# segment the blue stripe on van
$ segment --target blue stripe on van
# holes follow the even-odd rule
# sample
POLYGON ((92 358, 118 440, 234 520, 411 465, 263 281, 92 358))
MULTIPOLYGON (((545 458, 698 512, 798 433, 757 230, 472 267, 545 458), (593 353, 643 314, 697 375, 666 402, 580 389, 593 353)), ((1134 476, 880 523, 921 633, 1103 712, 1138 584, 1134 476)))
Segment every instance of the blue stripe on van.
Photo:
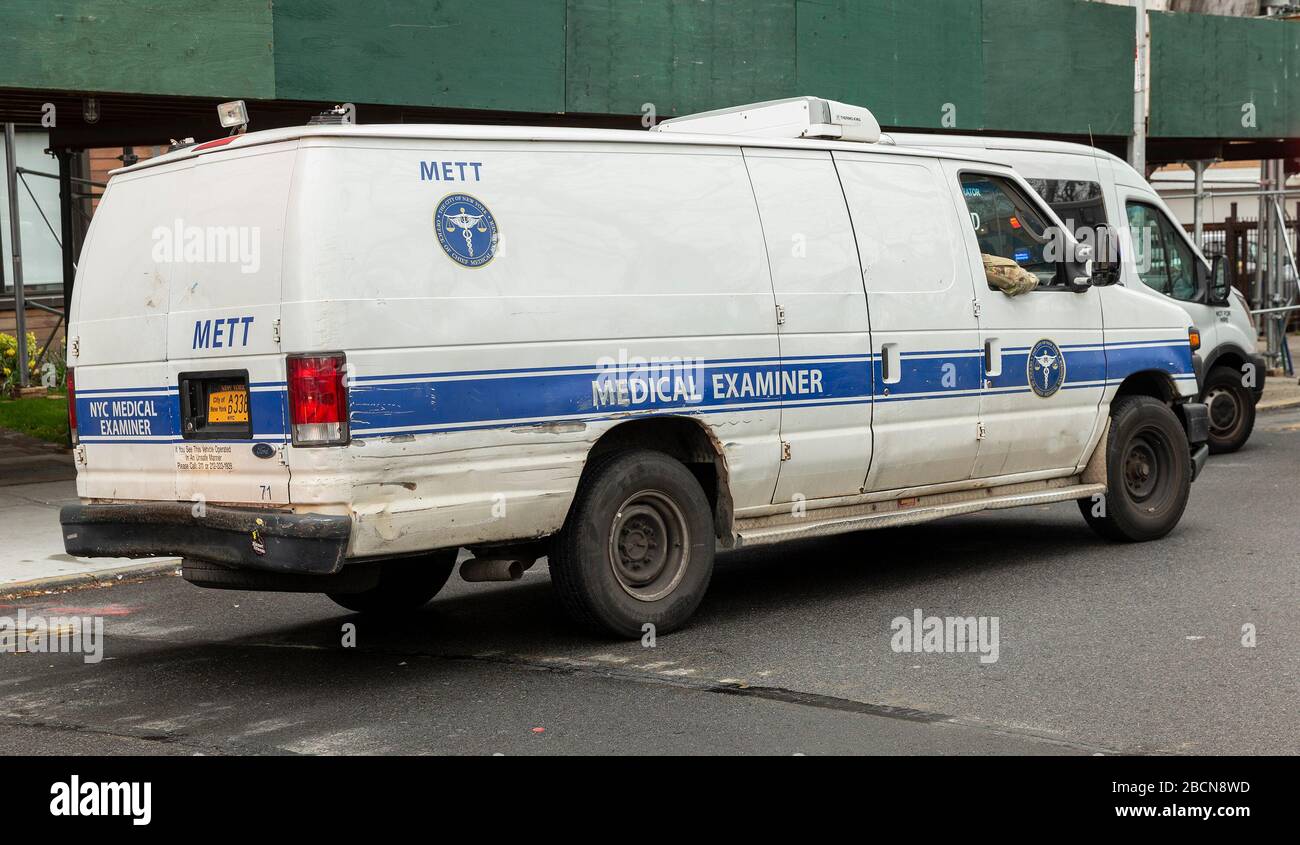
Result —
MULTIPOLYGON (((985 387, 982 349, 914 352, 903 355, 897 382, 885 384, 879 355, 851 355, 709 359, 675 368, 664 361, 658 371, 635 366, 603 368, 589 365, 358 376, 349 383, 352 434, 356 437, 522 426, 550 420, 600 421, 629 415, 705 414, 936 399, 1029 391, 1026 382, 1027 346, 1002 350, 1002 372, 985 387)), ((181 441, 179 398, 174 387, 87 389, 77 394, 78 432, 83 443, 163 443, 181 441), (152 401, 153 414, 114 413, 115 402, 152 401)), ((1064 389, 1099 389, 1141 370, 1163 370, 1179 381, 1194 379, 1191 348, 1185 341, 1129 341, 1112 344, 1079 344, 1063 347, 1067 369, 1064 389)), ((258 382, 249 397, 255 440, 287 440, 287 396, 284 382, 258 382)))
POLYGON ((395 383, 354 382, 349 389, 352 435, 366 437, 373 429, 459 427, 467 423, 527 421, 539 419, 590 418, 610 414, 674 410, 690 412, 778 406, 784 401, 871 401, 870 361, 866 356, 838 356, 835 360, 756 363, 725 366, 709 363, 697 366, 569 372, 552 370, 521 380, 513 375, 492 375, 467 379, 406 381, 395 383))
POLYGON ((1148 341, 1146 345, 1138 346, 1138 342, 1110 345, 1106 344, 1106 377, 1108 381, 1121 381, 1131 374, 1145 370, 1165 371, 1176 378, 1180 376, 1195 377, 1193 366, 1193 353, 1187 341, 1173 341, 1152 343, 1148 341))
MULTIPOLYGON (((164 388, 133 388, 129 389, 114 389, 111 396, 99 397, 108 391, 98 390, 76 391, 76 403, 79 441, 87 443, 118 442, 138 442, 161 443, 182 441, 180 399, 175 387, 163 393, 164 388)), ((287 437, 287 393, 282 390, 252 390, 249 395, 250 414, 254 440, 284 441, 287 437)), ((247 442, 242 439, 228 442, 247 442)), ((224 442, 205 440, 201 442, 224 442)))

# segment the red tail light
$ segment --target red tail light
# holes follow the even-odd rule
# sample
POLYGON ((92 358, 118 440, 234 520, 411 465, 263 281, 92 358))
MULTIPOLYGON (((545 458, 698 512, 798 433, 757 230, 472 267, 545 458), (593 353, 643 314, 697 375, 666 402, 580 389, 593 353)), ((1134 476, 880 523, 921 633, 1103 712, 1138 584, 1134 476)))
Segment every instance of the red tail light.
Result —
POLYGON ((290 356, 287 360, 289 410, 293 444, 299 446, 345 445, 349 440, 348 413, 344 357, 340 354, 328 355, 290 356))
POLYGON ((68 408, 68 418, 71 443, 76 446, 78 442, 76 401, 74 383, 74 372, 72 368, 66 370, 66 388, 68 408))

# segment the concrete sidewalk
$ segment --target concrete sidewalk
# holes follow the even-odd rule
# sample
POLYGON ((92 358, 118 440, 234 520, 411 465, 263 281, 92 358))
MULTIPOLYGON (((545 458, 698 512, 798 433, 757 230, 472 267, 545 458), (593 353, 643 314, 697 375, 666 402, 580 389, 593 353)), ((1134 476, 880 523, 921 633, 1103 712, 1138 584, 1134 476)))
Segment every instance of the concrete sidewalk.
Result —
POLYGON ((174 570, 180 565, 178 558, 141 560, 76 558, 65 554, 58 514, 62 504, 76 503, 75 468, 71 454, 65 449, 0 428, 0 595, 39 590, 174 570))
MULTIPOLYGON (((1265 380, 1265 389, 1257 408, 1258 412, 1300 407, 1300 383, 1295 376, 1278 375, 1270 376, 1265 380)), ((1293 361, 1300 360, 1300 334, 1287 337, 1293 361)))

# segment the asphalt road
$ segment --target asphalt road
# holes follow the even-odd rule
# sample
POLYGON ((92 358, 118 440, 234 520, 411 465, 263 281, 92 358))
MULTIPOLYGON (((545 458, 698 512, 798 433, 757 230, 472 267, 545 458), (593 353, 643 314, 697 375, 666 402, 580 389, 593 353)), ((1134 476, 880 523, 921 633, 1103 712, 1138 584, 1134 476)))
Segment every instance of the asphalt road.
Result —
POLYGON ((512 585, 470 585, 457 580, 419 615, 379 622, 362 620, 321 597, 208 591, 172 577, 0 603, 0 615, 94 613, 106 616, 105 660, 86 665, 78 655, 0 654, 0 753, 228 754, 233 753, 945 753, 1300 753, 1300 593, 1296 551, 1300 546, 1300 410, 1263 416, 1246 450, 1211 460, 1179 529, 1163 541, 1140 545, 1110 545, 1091 535, 1072 503, 973 516, 920 526, 749 551, 721 559, 709 595, 691 627, 654 644, 594 640, 570 630, 553 604, 544 567, 512 585), (890 622, 919 608, 927 615, 998 617, 998 662, 982 664, 977 653, 894 653, 890 622), (356 647, 341 646, 344 623, 356 623, 356 647), (1254 625, 1256 646, 1242 645, 1243 625, 1254 625))

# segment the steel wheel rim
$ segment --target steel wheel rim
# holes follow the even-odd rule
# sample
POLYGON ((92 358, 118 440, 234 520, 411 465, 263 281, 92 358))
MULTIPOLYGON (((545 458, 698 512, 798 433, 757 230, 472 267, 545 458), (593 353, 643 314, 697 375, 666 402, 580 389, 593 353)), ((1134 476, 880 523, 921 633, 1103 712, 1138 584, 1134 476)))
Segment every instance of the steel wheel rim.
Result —
MULTIPOLYGON (((1172 447, 1164 436, 1156 428, 1148 427, 1137 431, 1128 442, 1123 463, 1123 473, 1125 488, 1131 500, 1139 504, 1145 504, 1153 498, 1163 498, 1164 482, 1173 459, 1172 447)), ((1160 502, 1154 502, 1152 508, 1159 506, 1160 502)))
POLYGON ((1230 435, 1235 431, 1243 417, 1240 397, 1234 391, 1221 387, 1216 387, 1206 394, 1206 403, 1209 407, 1209 414, 1211 431, 1217 436, 1224 437, 1230 435))
POLYGON ((688 524, 681 510, 669 496, 656 489, 637 492, 626 499, 615 512, 609 536, 608 557, 612 572, 623 590, 630 596, 641 601, 652 602, 669 595, 683 579, 689 563, 690 537, 688 524))

